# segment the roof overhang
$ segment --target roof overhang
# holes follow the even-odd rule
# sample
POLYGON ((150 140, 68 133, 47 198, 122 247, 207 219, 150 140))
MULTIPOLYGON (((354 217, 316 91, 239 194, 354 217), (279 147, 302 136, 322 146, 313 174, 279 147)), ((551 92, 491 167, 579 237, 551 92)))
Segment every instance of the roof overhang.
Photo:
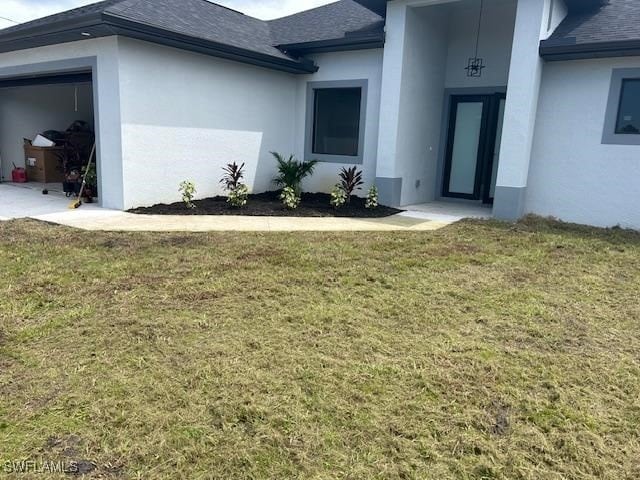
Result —
POLYGON ((318 53, 372 49, 384 48, 385 42, 385 35, 382 33, 363 36, 363 35, 347 37, 336 39, 299 43, 278 45, 278 48, 284 52, 294 55, 304 55, 318 53))
POLYGON ((151 42, 163 45, 248 64, 296 74, 307 74, 316 72, 319 68, 309 59, 293 59, 281 58, 220 43, 206 40, 127 20, 117 16, 105 13, 95 15, 87 16, 79 20, 57 22, 46 26, 40 25, 11 34, 1 35, 0 46, 0 53, 22 50, 56 44, 68 43, 88 39, 117 35, 151 42))
POLYGON ((600 42, 588 44, 579 44, 564 42, 555 42, 551 40, 541 41, 540 50, 540 55, 547 61, 559 61, 585 59, 606 58, 632 56, 640 56, 640 40, 609 42, 600 42))
MULTIPOLYGON (((607 42, 578 43, 576 38, 569 38, 556 39, 552 38, 540 42, 540 56, 547 61, 559 61, 583 59, 605 58, 631 56, 636 56, 640 55, 640 40, 631 40, 607 42)), ((588 15, 608 3, 608 0, 564 0, 572 12, 579 15, 582 13, 588 15)))

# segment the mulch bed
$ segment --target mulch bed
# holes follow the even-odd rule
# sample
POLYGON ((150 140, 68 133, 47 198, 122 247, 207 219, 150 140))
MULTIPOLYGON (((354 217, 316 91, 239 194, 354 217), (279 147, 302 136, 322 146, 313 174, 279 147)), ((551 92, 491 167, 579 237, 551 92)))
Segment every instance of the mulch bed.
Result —
POLYGON ((247 205, 241 209, 233 208, 228 205, 226 197, 216 197, 195 201, 196 209, 187 209, 183 203, 179 202, 169 205, 161 204, 150 207, 131 209, 130 213, 149 215, 230 215, 259 216, 316 217, 382 218, 394 215, 403 211, 397 209, 383 206, 373 209, 365 209, 365 199, 353 196, 349 204, 337 209, 330 205, 330 195, 323 193, 304 193, 299 208, 295 210, 289 210, 285 208, 279 198, 279 192, 268 192, 249 196, 247 205))

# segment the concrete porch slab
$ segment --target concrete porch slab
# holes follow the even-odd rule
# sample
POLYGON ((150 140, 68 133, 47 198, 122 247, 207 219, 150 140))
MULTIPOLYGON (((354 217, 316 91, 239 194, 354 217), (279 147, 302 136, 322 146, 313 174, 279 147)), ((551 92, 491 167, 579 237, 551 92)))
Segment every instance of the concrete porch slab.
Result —
POLYGON ((456 222, 467 218, 482 219, 489 219, 493 217, 492 208, 487 206, 471 204, 459 202, 436 201, 428 203, 403 207, 406 211, 402 215, 414 218, 422 218, 435 221, 450 222, 456 222))

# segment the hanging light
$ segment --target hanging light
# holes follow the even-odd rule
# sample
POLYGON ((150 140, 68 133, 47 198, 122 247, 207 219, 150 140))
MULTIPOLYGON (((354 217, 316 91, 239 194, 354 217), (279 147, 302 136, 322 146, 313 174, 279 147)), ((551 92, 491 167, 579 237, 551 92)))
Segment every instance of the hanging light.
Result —
POLYGON ((467 67, 465 68, 468 77, 482 77, 482 72, 486 67, 484 64, 484 59, 478 56, 480 39, 484 9, 484 0, 480 0, 480 9, 475 51, 474 57, 470 58, 469 59, 467 67))

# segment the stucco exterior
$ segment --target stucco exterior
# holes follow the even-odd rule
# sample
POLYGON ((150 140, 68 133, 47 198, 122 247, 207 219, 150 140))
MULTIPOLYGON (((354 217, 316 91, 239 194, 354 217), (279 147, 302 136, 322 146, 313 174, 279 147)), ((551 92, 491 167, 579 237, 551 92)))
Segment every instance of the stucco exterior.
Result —
POLYGON ((106 208, 124 209, 121 133, 118 52, 118 37, 112 37, 87 40, 0 54, 0 76, 27 72, 32 73, 54 72, 66 68, 71 64, 93 69, 94 78, 93 85, 94 108, 96 112, 97 168, 100 181, 101 202, 106 208))
POLYGON ((608 227, 617 225, 640 230, 640 145, 610 145, 602 143, 604 123, 613 68, 640 67, 640 57, 546 63, 543 74, 526 198, 525 208, 527 213, 556 217, 565 221, 608 227))
MULTIPOLYGON (((297 77, 295 127, 293 132, 295 148, 293 152, 300 159, 305 158, 305 133, 307 126, 307 86, 309 82, 326 82, 346 80, 367 80, 367 89, 366 117, 364 127, 363 163, 357 166, 363 170, 366 187, 357 193, 364 196, 368 188, 375 183, 376 175, 378 135, 380 112, 380 97, 382 77, 382 49, 371 49, 369 50, 325 53, 310 56, 320 68, 316 74, 297 77)), ((318 165, 314 174, 304 185, 308 191, 330 191, 338 181, 338 174, 341 168, 353 166, 345 163, 337 163, 323 162, 318 165)))
POLYGON ((288 153, 294 150, 297 79, 292 75, 135 40, 122 39, 119 45, 120 85, 122 108, 122 134, 124 177, 124 208, 179 200, 178 185, 184 180, 194 180, 200 198, 224 193, 219 182, 225 165, 231 162, 246 165, 246 184, 255 192, 269 189, 275 173, 275 163, 270 151, 288 153))
MULTIPOLYGON (((288 73, 131 38, 112 36, 0 54, 0 79, 21 74, 46 73, 81 67, 93 71, 93 85, 83 94, 82 109, 94 106, 102 207, 121 209, 179 201, 178 184, 184 180, 194 180, 200 198, 224 193, 219 182, 223 167, 229 162, 245 163, 247 184, 254 193, 272 189, 276 166, 271 150, 305 159, 310 84, 317 82, 357 81, 367 85, 361 165, 366 185, 360 193, 374 183, 380 187, 382 203, 401 206, 441 199, 451 95, 506 95, 495 196, 494 216, 512 221, 529 212, 592 225, 640 228, 639 145, 619 145, 605 141, 605 117, 609 111, 613 70, 640 68, 640 57, 546 62, 540 56, 539 43, 550 37, 569 12, 564 0, 494 0, 486 3, 479 53, 487 66, 481 77, 467 77, 464 67, 476 47, 477 4, 467 0, 395 0, 387 4, 385 47, 311 54, 305 57, 319 68, 315 74, 288 73)), ((303 188, 312 191, 329 191, 337 180, 338 171, 348 163, 322 162, 303 188)), ((21 111, 8 92, 0 92, 0 112, 16 119, 33 117, 33 112, 21 111)), ((19 134, 6 127, 0 131, 0 144, 8 142, 2 138, 19 134)), ((45 99, 46 89, 38 89, 38 95, 45 99)))

